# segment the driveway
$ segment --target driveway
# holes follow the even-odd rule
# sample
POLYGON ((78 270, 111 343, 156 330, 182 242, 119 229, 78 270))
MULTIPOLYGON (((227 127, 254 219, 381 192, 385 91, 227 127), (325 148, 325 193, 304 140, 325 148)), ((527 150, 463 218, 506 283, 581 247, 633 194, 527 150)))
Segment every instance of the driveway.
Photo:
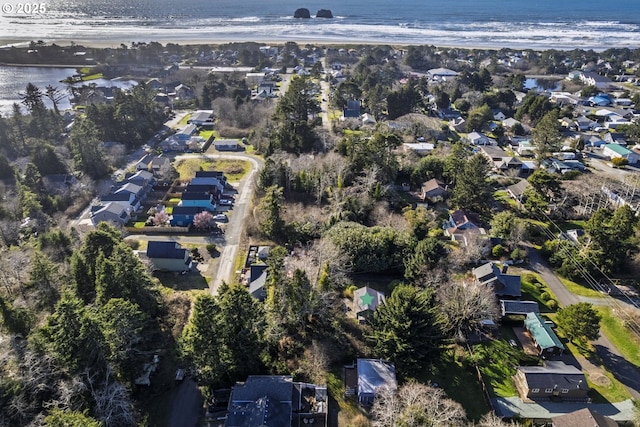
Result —
POLYGON ((166 427, 197 427, 199 418, 202 414, 203 398, 196 382, 190 378, 185 378, 180 385, 173 390, 169 404, 170 408, 166 424, 166 427))

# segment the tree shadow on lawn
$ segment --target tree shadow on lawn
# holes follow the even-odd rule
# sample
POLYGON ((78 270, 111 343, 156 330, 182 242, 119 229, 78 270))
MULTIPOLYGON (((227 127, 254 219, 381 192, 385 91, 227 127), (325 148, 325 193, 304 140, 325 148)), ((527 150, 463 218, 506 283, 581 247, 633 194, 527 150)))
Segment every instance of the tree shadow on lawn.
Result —
MULTIPOLYGON (((602 359, 602 363, 604 364, 617 380, 627 387, 632 389, 639 393, 640 393, 640 371, 636 365, 617 355, 610 352, 608 348, 598 344, 594 345, 596 354, 602 359)), ((592 360, 593 364, 598 364, 600 361, 592 360)))
POLYGON ((160 282, 165 287, 180 291, 197 290, 204 290, 209 288, 209 285, 206 280, 196 268, 184 274, 177 272, 155 272, 154 275, 160 282))

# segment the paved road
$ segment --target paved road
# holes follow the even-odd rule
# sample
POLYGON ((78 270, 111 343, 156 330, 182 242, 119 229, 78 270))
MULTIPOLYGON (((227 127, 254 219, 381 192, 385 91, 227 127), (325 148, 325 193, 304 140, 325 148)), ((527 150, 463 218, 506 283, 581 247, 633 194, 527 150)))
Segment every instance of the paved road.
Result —
MULTIPOLYGON (((600 338, 593 342, 596 352, 602 359, 603 363, 607 368, 627 389, 634 399, 640 399, 640 369, 626 360, 618 350, 605 335, 601 334, 600 338)), ((552 270, 536 249, 529 247, 528 252, 531 268, 539 274, 543 280, 555 294, 560 305, 564 306, 581 302, 582 298, 569 292, 552 270)), ((596 368, 591 362, 577 355, 575 355, 581 365, 585 368, 589 369, 596 368)))
POLYGON ((195 381, 190 378, 185 378, 181 384, 173 390, 170 400, 171 403, 167 421, 166 422, 166 427, 185 427, 190 426, 194 427, 198 425, 199 418, 202 413, 203 397, 195 381))

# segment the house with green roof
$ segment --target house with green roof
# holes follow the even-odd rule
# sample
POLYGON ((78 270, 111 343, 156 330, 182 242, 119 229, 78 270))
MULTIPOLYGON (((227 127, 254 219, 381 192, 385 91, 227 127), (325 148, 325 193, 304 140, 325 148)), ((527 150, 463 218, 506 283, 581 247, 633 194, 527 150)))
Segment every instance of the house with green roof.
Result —
POLYGON ((610 159, 619 158, 625 158, 630 164, 634 164, 638 162, 639 158, 637 153, 619 144, 612 143, 604 145, 602 155, 610 159))
POLYGON ((538 350, 538 355, 544 357, 561 355, 565 349, 561 341, 553 331, 549 325, 545 323, 538 313, 529 312, 526 316, 524 323, 526 329, 530 334, 538 350))

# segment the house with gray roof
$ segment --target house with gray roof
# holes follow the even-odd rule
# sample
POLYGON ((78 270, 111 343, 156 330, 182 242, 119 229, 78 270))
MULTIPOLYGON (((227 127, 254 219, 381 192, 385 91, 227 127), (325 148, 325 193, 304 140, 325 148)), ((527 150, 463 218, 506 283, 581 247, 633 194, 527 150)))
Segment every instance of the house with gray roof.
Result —
POLYGON ((346 395, 356 395, 359 403, 363 405, 372 405, 378 392, 381 388, 385 387, 393 391, 397 390, 397 383, 395 367, 392 363, 379 359, 357 359, 356 364, 349 366, 345 366, 346 395))
POLYGON ((525 316, 529 313, 539 313, 539 307, 537 302, 533 301, 506 300, 499 300, 501 314, 503 317, 509 315, 525 315, 525 316))
POLYGON ((266 284, 267 280, 267 264, 254 264, 249 267, 249 276, 248 280, 249 292, 252 296, 260 301, 264 301, 267 296, 267 288, 266 284))
POLYGON ((380 305, 384 303, 385 299, 384 293, 371 288, 367 286, 354 290, 353 297, 353 308, 357 319, 362 322, 371 317, 378 307, 380 305))
POLYGON ((182 247, 179 243, 172 241, 149 241, 146 251, 146 256, 152 264, 154 270, 183 272, 192 268, 192 260, 188 250, 182 247))
POLYGON ((538 313, 530 312, 532 313, 527 313, 524 323, 525 328, 529 333, 535 344, 538 351, 538 356, 557 356, 562 354, 565 348, 560 340, 548 324, 542 319, 538 313))
POLYGON ((548 361, 542 366, 520 366, 516 367, 516 373, 513 378, 515 384, 520 396, 525 402, 530 401, 572 401, 587 402, 590 400, 587 396, 589 389, 585 375, 577 368, 571 365, 567 365, 561 361, 548 361))
POLYGON ((328 397, 326 386, 299 382, 293 382, 292 376, 286 375, 278 376, 252 375, 244 382, 239 382, 233 387, 229 401, 227 417, 224 424, 225 427, 327 427, 328 397))
POLYGON ((121 226, 122 226, 128 222, 130 218, 130 213, 128 209, 131 206, 126 203, 118 202, 109 202, 91 207, 90 218, 93 225, 96 226, 101 222, 106 222, 121 226))
POLYGON ((515 298, 520 298, 521 294, 521 280, 520 276, 506 274, 506 264, 501 271, 493 262, 490 262, 473 269, 472 272, 477 281, 484 285, 492 287, 496 295, 500 297, 515 298))

